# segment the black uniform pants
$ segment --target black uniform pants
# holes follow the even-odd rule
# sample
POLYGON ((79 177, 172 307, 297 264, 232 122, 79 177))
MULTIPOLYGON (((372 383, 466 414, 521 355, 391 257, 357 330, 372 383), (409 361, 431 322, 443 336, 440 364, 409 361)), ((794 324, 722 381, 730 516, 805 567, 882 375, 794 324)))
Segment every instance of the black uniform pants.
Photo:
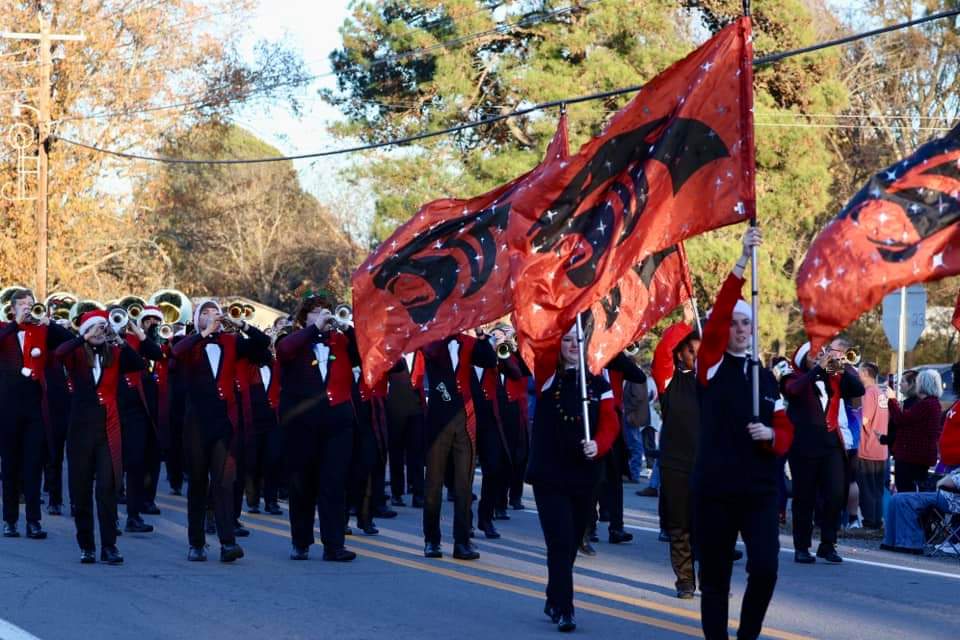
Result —
POLYGON ((341 406, 350 413, 342 419, 331 420, 325 423, 306 425, 299 422, 291 428, 313 430, 309 433, 287 433, 288 460, 297 460, 290 470, 289 483, 289 516, 293 545, 299 548, 309 548, 314 542, 314 529, 315 513, 319 516, 321 539, 325 551, 335 551, 344 547, 344 524, 346 480, 353 446, 353 424, 352 407, 348 402, 341 406))
POLYGON ((149 422, 145 409, 141 406, 134 405, 120 406, 120 412, 122 431, 123 464, 126 475, 125 485, 126 489, 126 509, 128 518, 138 518, 145 503, 146 456, 148 433, 153 429, 149 422))
POLYGON ((442 490, 449 461, 452 465, 453 471, 453 485, 455 496, 453 530, 455 544, 469 544, 471 514, 472 486, 474 471, 474 451, 465 425, 465 413, 461 410, 441 431, 431 445, 427 453, 423 521, 424 538, 426 542, 439 544, 441 540, 440 517, 442 501, 442 490))
POLYGON ((729 592, 733 563, 733 555, 738 534, 742 537, 746 547, 748 579, 741 607, 738 640, 758 638, 777 580, 779 545, 779 530, 776 493, 755 495, 743 494, 724 496, 694 495, 694 517, 701 582, 701 616, 704 635, 707 640, 727 639, 729 592))
POLYGON ((39 402, 33 403, 28 401, 19 406, 8 406, 3 408, 10 414, 0 423, 0 445, 2 482, 3 520, 10 523, 17 523, 19 516, 20 493, 22 489, 26 504, 26 521, 31 522, 39 522, 41 518, 40 504, 43 464, 45 457, 46 436, 39 402))
POLYGON ((205 437, 202 426, 191 420, 185 425, 184 442, 185 446, 184 457, 190 474, 188 488, 188 534, 190 547, 203 547, 205 543, 205 520, 209 493, 212 497, 213 507, 219 539, 222 545, 235 544, 234 491, 236 480, 236 461, 228 462, 230 451, 230 436, 214 438, 205 437))
POLYGON ((562 614, 573 613, 573 569, 579 546, 585 532, 593 502, 593 492, 589 489, 578 491, 570 490, 564 491, 552 488, 534 485, 533 490, 540 522, 547 551, 548 583, 546 589, 547 603, 562 614))
POLYGON ((184 451, 184 392, 176 386, 170 390, 169 441, 166 451, 164 452, 167 480, 172 490, 181 491, 184 480, 184 468, 185 464, 184 451))
POLYGON ((604 480, 601 487, 600 498, 600 508, 609 515, 609 531, 624 529, 624 516, 622 463, 625 458, 625 446, 622 435, 618 435, 609 454, 601 461, 604 466, 604 480))
POLYGON ((408 484, 414 497, 424 497, 424 461, 425 447, 423 418, 420 413, 406 416, 389 416, 388 443, 391 493, 393 497, 400 497, 407 493, 408 484))
POLYGON ((64 403, 59 405, 50 407, 51 433, 53 440, 51 444, 51 455, 47 456, 44 471, 44 490, 48 495, 50 505, 63 505, 63 470, 65 458, 65 450, 68 426, 69 403, 64 403))
POLYGON ((371 498, 373 490, 373 472, 379 460, 380 456, 375 436, 369 422, 370 416, 367 410, 354 432, 352 459, 348 475, 347 504, 357 510, 357 522, 359 527, 372 523, 371 506, 371 498))
POLYGON ((692 542, 692 510, 690 478, 689 472, 668 468, 660 467, 661 481, 659 506, 661 526, 670 538, 670 561, 676 577, 676 588, 695 588, 694 560, 692 542))
POLYGON ((95 499, 101 543, 104 547, 116 545, 117 503, 117 486, 104 423, 97 424, 83 423, 71 425, 67 441, 68 473, 70 496, 74 511, 74 517, 78 544, 82 550, 95 550, 93 507, 95 499))
POLYGON ((282 473, 283 453, 283 442, 281 429, 274 424, 269 430, 256 434, 254 445, 256 455, 253 461, 248 460, 245 488, 248 508, 259 506, 261 495, 266 503, 275 503, 278 498, 278 489, 282 473))
POLYGON ((495 508, 500 498, 509 485, 511 472, 509 459, 501 437, 498 426, 492 421, 479 426, 477 435, 479 460, 482 471, 481 493, 478 508, 478 524, 481 528, 492 522, 495 508))
POLYGON ((793 455, 789 460, 793 483, 793 539, 795 550, 806 550, 810 549, 815 510, 819 496, 821 508, 821 546, 836 545, 839 522, 845 493, 844 451, 838 447, 823 455, 812 457, 793 455))

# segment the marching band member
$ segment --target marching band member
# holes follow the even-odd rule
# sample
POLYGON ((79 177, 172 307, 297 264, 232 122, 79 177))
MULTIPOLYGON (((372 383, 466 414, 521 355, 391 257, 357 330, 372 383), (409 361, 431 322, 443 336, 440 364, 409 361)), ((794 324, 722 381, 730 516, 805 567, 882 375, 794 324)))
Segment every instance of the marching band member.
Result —
POLYGON ((101 542, 101 560, 110 564, 122 564, 123 558, 116 547, 117 495, 123 472, 121 424, 117 390, 123 385, 122 376, 144 370, 145 362, 123 339, 109 330, 107 311, 95 310, 82 315, 78 336, 60 345, 55 352, 69 373, 73 387, 67 448, 68 470, 71 499, 74 506, 77 540, 81 550, 81 564, 95 563, 93 504, 95 495, 101 542))
POLYGON ((272 351, 266 351, 261 361, 244 363, 246 368, 241 389, 243 400, 243 415, 246 433, 245 464, 245 475, 244 486, 248 512, 259 513, 260 500, 263 496, 265 512, 272 515, 282 515, 282 511, 277 503, 277 490, 282 462, 283 445, 278 423, 278 408, 280 375, 277 363, 272 351))
POLYGON ((19 537, 18 524, 21 487, 26 503, 27 538, 44 539, 47 535, 41 526, 41 480, 46 446, 52 446, 45 374, 50 352, 73 337, 69 331, 50 322, 46 314, 35 309, 35 298, 30 290, 16 289, 8 301, 12 305, 13 321, 0 325, 0 449, 2 455, 3 537, 19 537))
MULTIPOLYGON (((155 426, 150 414, 144 388, 144 369, 125 373, 117 393, 117 401, 122 429, 123 462, 126 475, 126 501, 127 519, 124 531, 131 533, 151 533, 154 527, 144 522, 140 514, 146 505, 147 450, 152 446, 156 450, 156 437, 155 426)), ((149 339, 136 322, 128 321, 121 334, 126 343, 147 362, 160 360, 164 357, 159 345, 149 339)))
POLYGON ((422 385, 425 375, 428 388, 425 395, 428 399, 425 417, 427 450, 423 527, 425 542, 424 555, 428 558, 442 558, 440 522, 441 497, 443 484, 448 464, 452 462, 455 498, 454 517, 454 559, 473 560, 479 558, 479 553, 470 541, 470 528, 472 489, 477 442, 477 426, 476 407, 471 380, 475 376, 473 367, 497 368, 497 356, 490 342, 462 334, 442 340, 434 341, 421 349, 420 370, 415 371, 413 378, 414 386, 422 385))
POLYGON ((353 446, 353 454, 349 472, 348 497, 348 505, 351 510, 355 510, 358 528, 366 535, 375 535, 379 533, 373 520, 375 508, 375 496, 383 495, 383 474, 376 478, 377 469, 381 469, 386 450, 386 410, 384 402, 387 394, 387 382, 385 377, 378 385, 371 387, 362 379, 360 368, 355 366, 354 371, 353 401, 356 413, 356 424, 353 446))
POLYGON ((545 384, 535 410, 526 480, 532 485, 547 552, 548 580, 544 612, 565 632, 576 629, 573 600, 573 569, 579 546, 588 525, 597 487, 603 474, 602 458, 610 451, 620 428, 610 384, 602 377, 588 375, 589 416, 591 440, 584 440, 583 405, 578 373, 579 353, 576 333, 574 327, 563 337, 557 371, 545 384))
POLYGON ((360 363, 352 328, 339 329, 331 311, 335 306, 335 298, 327 292, 310 293, 301 302, 296 318, 298 329, 277 343, 277 357, 281 368, 280 417, 286 443, 286 455, 289 468, 289 515, 293 545, 290 557, 294 560, 306 560, 314 538, 314 513, 319 512, 324 561, 351 562, 357 555, 346 549, 344 543, 344 523, 346 482, 353 441, 354 412, 351 400, 354 367, 360 363))
POLYGON ((235 383, 238 361, 258 361, 269 346, 269 337, 242 320, 235 321, 223 313, 215 301, 207 299, 199 302, 194 311, 194 325, 197 332, 183 338, 172 348, 178 369, 183 376, 186 390, 186 411, 184 429, 185 460, 190 474, 188 490, 189 551, 188 560, 193 561, 206 561, 204 523, 209 489, 212 494, 217 533, 221 543, 221 562, 232 562, 243 557, 243 550, 236 542, 234 507, 234 494, 237 477, 237 456, 241 427, 235 383), (237 332, 224 333, 223 326, 237 328, 237 332), (210 478, 214 484, 208 488, 210 478))
POLYGON ((159 335, 159 329, 163 321, 163 315, 161 309, 155 306, 146 306, 136 321, 153 347, 149 347, 155 357, 147 360, 148 369, 142 372, 142 385, 149 417, 154 430, 147 430, 147 445, 144 457, 145 481, 141 514, 159 515, 160 511, 156 503, 161 463, 165 453, 169 448, 169 364, 168 359, 172 357, 169 339, 159 335), (163 407, 161 411, 161 394, 163 398, 163 407))
POLYGON ((497 539, 501 537, 493 522, 497 503, 504 487, 509 486, 509 473, 511 465, 499 404, 502 384, 498 367, 485 368, 474 366, 475 375, 471 376, 472 394, 475 405, 477 428, 476 437, 479 461, 483 472, 477 516, 477 527, 489 539, 497 539))
POLYGON ((410 353, 403 356, 388 374, 388 392, 386 403, 388 422, 391 501, 392 506, 406 506, 403 497, 409 488, 412 495, 412 507, 424 508, 424 403, 423 390, 414 387, 411 379, 415 359, 423 356, 410 353))
POLYGON ((776 380, 770 370, 760 369, 760 415, 753 419, 750 359, 752 308, 739 297, 752 248, 761 244, 760 230, 751 227, 743 236, 743 253, 723 285, 705 328, 696 364, 700 395, 699 445, 692 478, 697 548, 700 560, 702 629, 707 640, 727 638, 729 591, 737 535, 741 534, 747 550, 747 587, 743 598, 738 638, 758 638, 777 579, 779 540, 777 493, 778 457, 787 453, 793 438, 793 428, 785 413, 776 380))
MULTIPOLYGON (((46 358, 45 375, 46 391, 50 424, 48 430, 52 439, 51 452, 44 469, 44 490, 48 495, 47 514, 59 516, 63 511, 63 473, 66 441, 69 422, 69 409, 71 401, 70 384, 62 363, 55 357, 46 358)), ((69 331, 69 320, 56 318, 53 314, 54 308, 52 300, 47 309, 51 324, 55 323, 69 331)))

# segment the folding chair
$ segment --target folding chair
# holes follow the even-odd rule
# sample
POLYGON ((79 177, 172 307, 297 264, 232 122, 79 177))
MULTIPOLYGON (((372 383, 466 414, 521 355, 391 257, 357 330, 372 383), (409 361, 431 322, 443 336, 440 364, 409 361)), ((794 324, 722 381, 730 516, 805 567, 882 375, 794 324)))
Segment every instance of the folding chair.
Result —
POLYGON ((927 516, 927 529, 928 533, 924 549, 924 554, 930 557, 946 556, 960 559, 960 513, 947 512, 934 507, 927 516))

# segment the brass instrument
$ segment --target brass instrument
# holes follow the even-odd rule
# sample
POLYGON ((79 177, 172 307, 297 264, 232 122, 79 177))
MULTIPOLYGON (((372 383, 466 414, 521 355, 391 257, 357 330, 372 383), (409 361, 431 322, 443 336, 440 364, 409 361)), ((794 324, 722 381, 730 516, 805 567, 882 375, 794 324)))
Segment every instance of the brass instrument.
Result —
POLYGON ((510 338, 496 344, 496 351, 498 359, 509 359, 518 349, 517 343, 511 338, 510 338))
POLYGON ((47 308, 48 313, 51 319, 56 320, 68 320, 71 307, 80 299, 74 294, 66 292, 56 292, 49 295, 44 302, 47 308))
POLYGON ((239 302, 232 302, 227 306, 226 315, 234 322, 238 323, 246 317, 245 306, 249 306, 239 302))
POLYGON ((30 318, 36 322, 40 322, 46 315, 47 311, 47 307, 42 303, 36 303, 31 307, 30 314, 30 318))
POLYGON ((187 324, 192 322, 193 305, 189 297, 185 294, 175 289, 163 289, 152 294, 147 301, 149 305, 157 306, 163 315, 163 321, 167 324, 187 324))
POLYGON ((846 350, 842 358, 830 358, 826 364, 826 369, 828 373, 836 373, 843 370, 846 366, 851 366, 855 367, 859 365, 862 359, 859 349, 855 346, 846 350))
POLYGON ((252 304, 244 303, 243 304, 244 319, 249 321, 253 318, 256 312, 256 308, 252 304))
POLYGON ((634 342, 627 345, 623 351, 624 355, 629 357, 633 357, 640 353, 640 342, 634 342))
POLYGON ((174 330, 172 325, 168 324, 161 324, 157 329, 157 334, 160 339, 169 341, 173 338, 174 334, 174 330))
POLYGON ((82 300, 74 303, 69 312, 68 318, 74 329, 78 330, 80 326, 82 317, 87 312, 95 310, 105 310, 106 308, 103 304, 92 300, 82 300))
POLYGON ((353 315, 351 305, 344 304, 340 304, 333 310, 333 316, 336 323, 342 327, 353 327, 353 315))
POLYGON ((108 323, 113 332, 120 335, 130 322, 130 317, 128 311, 121 307, 117 307, 110 310, 108 317, 108 323))

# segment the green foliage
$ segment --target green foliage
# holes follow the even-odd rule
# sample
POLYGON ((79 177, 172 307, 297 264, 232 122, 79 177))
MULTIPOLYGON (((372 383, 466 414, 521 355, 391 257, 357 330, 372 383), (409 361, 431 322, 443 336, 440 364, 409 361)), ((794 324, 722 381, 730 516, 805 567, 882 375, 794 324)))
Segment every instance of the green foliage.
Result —
MULTIPOLYGON (((507 16, 491 2, 422 0, 416 2, 384 1, 358 3, 342 29, 345 47, 332 55, 339 89, 324 96, 348 117, 339 132, 372 142, 462 123, 528 104, 597 92, 647 81, 740 14, 741 0, 530 2, 507 3, 507 16), (407 57, 396 55, 417 47, 434 47, 425 56, 407 57), (544 18, 546 12, 571 6, 577 9, 544 18), (504 25, 492 33, 468 39, 469 34, 488 30, 504 25), (436 46, 453 38, 463 38, 456 46, 436 46)), ((784 352, 800 339, 794 277, 813 234, 835 213, 834 167, 843 160, 834 147, 831 130, 817 127, 782 127, 776 123, 813 124, 806 114, 840 113, 847 105, 847 90, 840 77, 841 57, 834 51, 796 57, 756 71, 755 111, 757 123, 758 211, 766 238, 761 267, 763 289, 762 338, 770 350, 784 352)), ((374 239, 382 239, 426 202, 441 196, 474 196, 533 167, 555 129, 556 113, 529 115, 418 144, 417 149, 374 158, 366 170, 376 188, 377 204, 374 239)), ((756 55, 809 45, 821 38, 826 9, 819 0, 756 0, 753 4, 756 55)), ((701 308, 708 307, 738 253, 740 228, 729 228, 692 240, 687 247, 701 308)), ((611 115, 630 98, 626 97, 573 105, 569 109, 571 144, 574 148, 600 131, 611 115)))

